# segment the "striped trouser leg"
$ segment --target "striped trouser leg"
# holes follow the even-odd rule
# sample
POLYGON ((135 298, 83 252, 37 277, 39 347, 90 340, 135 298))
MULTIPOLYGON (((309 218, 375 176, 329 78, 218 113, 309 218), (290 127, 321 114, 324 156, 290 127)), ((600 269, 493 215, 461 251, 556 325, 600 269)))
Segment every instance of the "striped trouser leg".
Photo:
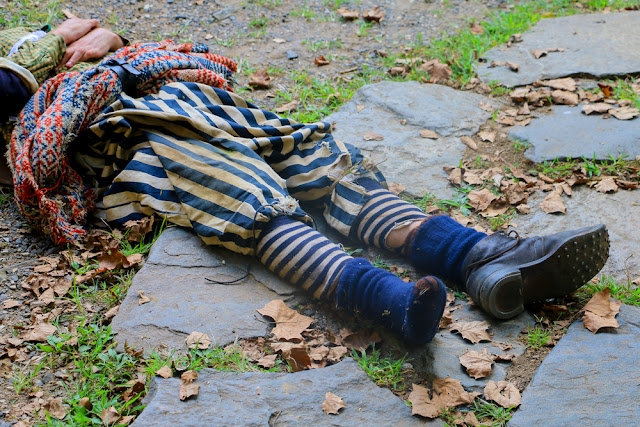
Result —
POLYGON ((353 259, 338 246, 310 227, 301 222, 293 220, 287 217, 278 217, 271 220, 263 230, 257 244, 256 253, 257 258, 271 271, 276 273, 283 279, 313 294, 315 298, 327 299, 334 296, 340 275, 346 264, 353 259))
POLYGON ((379 248, 390 250, 398 252, 401 248, 394 249, 386 246, 386 239, 388 235, 394 228, 416 220, 423 220, 430 217, 414 205, 399 198, 392 193, 384 189, 374 180, 370 178, 362 178, 356 182, 365 188, 369 196, 369 200, 364 205, 361 211, 352 224, 349 237, 379 248))

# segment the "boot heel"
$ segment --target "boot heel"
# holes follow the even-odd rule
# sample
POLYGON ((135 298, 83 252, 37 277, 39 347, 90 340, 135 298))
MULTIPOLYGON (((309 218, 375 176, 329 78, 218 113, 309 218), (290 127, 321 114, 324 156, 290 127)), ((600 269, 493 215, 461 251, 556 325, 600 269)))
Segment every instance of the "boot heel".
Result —
POLYGON ((508 273, 497 271, 492 274, 485 279, 479 295, 480 304, 482 308, 497 318, 502 319, 508 319, 513 317, 524 311, 523 283, 520 271, 518 270, 508 273), (496 277, 500 277, 495 283, 496 277))

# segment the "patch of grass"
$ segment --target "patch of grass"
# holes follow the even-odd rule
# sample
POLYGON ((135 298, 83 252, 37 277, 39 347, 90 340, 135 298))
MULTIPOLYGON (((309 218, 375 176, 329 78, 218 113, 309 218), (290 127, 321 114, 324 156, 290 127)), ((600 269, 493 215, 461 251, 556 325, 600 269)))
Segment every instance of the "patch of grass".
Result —
POLYGON ((0 207, 2 207, 9 204, 11 199, 11 196, 2 192, 0 192, 0 207))
POLYGON ((210 368, 222 371, 243 372, 274 372, 282 370, 278 365, 266 370, 259 367, 251 362, 244 354, 241 348, 235 345, 224 347, 215 346, 204 350, 190 349, 184 354, 173 360, 174 365, 182 370, 192 370, 199 371, 204 368, 210 368))
POLYGON ((511 92, 512 88, 501 85, 499 81, 495 81, 490 82, 491 92, 492 95, 497 96, 502 96, 507 94, 511 92))
POLYGON ((390 269, 390 265, 383 259, 380 256, 376 255, 374 259, 371 263, 373 267, 383 269, 389 271, 390 269))
POLYGON ((403 376, 405 372, 403 365, 407 362, 406 355, 400 359, 396 360, 386 357, 382 357, 379 350, 374 346, 368 356, 364 349, 359 353, 354 350, 352 352, 352 357, 357 361, 359 365, 370 377, 377 385, 387 387, 397 391, 404 390, 405 386, 403 376))
POLYGON ((578 291, 580 296, 585 300, 590 299, 594 294, 603 290, 609 288, 612 297, 619 300, 625 304, 637 306, 640 306, 640 288, 629 281, 621 284, 612 277, 604 274, 599 280, 593 280, 588 283, 578 291))
POLYGON ((495 231, 510 223, 510 221, 516 217, 517 215, 514 209, 510 212, 504 213, 499 215, 495 217, 489 217, 488 220, 492 230, 495 231))
POLYGON ((280 4, 282 0, 249 0, 249 2, 255 4, 259 6, 270 8, 274 8, 280 5, 280 4))
POLYGON ((0 14, 0 29, 11 28, 21 26, 35 26, 52 25, 56 19, 62 16, 61 9, 61 1, 57 0, 42 2, 31 0, 18 0, 7 3, 0 14))
POLYGON ((373 24, 372 22, 366 21, 362 20, 364 21, 360 21, 359 26, 358 33, 357 31, 357 36, 362 37, 368 36, 368 30, 372 28, 373 24))
POLYGON ((315 17, 316 16, 316 12, 315 12, 307 5, 307 1, 305 0, 304 0, 303 5, 300 7, 292 10, 290 15, 294 17, 299 16, 303 18, 308 21, 315 17))
POLYGON ((32 385, 33 379, 43 367, 47 359, 43 358, 40 362, 32 368, 29 368, 29 362, 25 366, 19 367, 18 365, 14 365, 13 372, 10 377, 11 384, 16 393, 19 394, 24 390, 30 390, 32 385))
POLYGON ((513 415, 513 408, 506 409, 493 403, 484 400, 479 398, 474 401, 473 410, 476 416, 483 426, 500 427, 504 427, 513 415))
POLYGON ((249 23, 249 27, 254 28, 263 28, 267 25, 268 21, 268 17, 267 19, 264 15, 261 17, 255 18, 249 23))
POLYGON ((516 140, 516 141, 512 143, 512 145, 517 153, 519 152, 523 152, 530 148, 532 144, 528 141, 524 141, 516 140))
POLYGON ((549 177, 553 178, 570 175, 575 168, 576 164, 575 160, 567 158, 564 162, 557 158, 549 161, 545 161, 538 165, 537 166, 540 172, 549 177))
POLYGON ((431 207, 436 205, 437 201, 436 197, 432 193, 427 192, 420 198, 406 198, 404 200, 414 204, 423 211, 427 212, 427 209, 431 207))
POLYGON ((618 79, 614 81, 607 81, 607 83, 611 85, 613 89, 613 97, 617 99, 625 99, 633 101, 635 107, 640 109, 640 95, 634 89, 635 80, 628 78, 626 79, 618 79))
POLYGON ((324 5, 333 9, 337 9, 342 8, 344 4, 348 4, 351 0, 323 0, 324 5))
POLYGON ((340 38, 332 40, 324 40, 312 41, 307 39, 302 42, 307 48, 313 52, 316 52, 321 49, 329 49, 342 48, 343 44, 340 38))
POLYGON ((527 343, 527 347, 534 349, 538 349, 544 346, 549 342, 550 338, 551 331, 546 330, 539 325, 534 325, 536 326, 532 328, 528 328, 527 333, 526 339, 527 343))

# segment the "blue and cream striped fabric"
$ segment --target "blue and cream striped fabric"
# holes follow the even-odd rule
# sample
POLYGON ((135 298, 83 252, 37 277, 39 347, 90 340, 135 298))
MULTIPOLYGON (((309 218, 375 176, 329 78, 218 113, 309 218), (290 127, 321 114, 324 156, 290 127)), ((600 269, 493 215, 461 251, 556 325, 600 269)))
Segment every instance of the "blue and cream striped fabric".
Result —
POLYGON ((192 228, 209 244, 223 246, 236 252, 251 254, 262 223, 275 216, 286 215, 294 219, 308 222, 309 218, 299 206, 298 200, 317 207, 323 206, 327 223, 347 236, 352 223, 369 197, 365 188, 355 183, 357 176, 380 174, 366 166, 360 151, 333 138, 328 123, 300 124, 256 107, 233 93, 196 83, 172 83, 165 86, 156 94, 140 98, 132 98, 124 94, 101 114, 76 143, 74 158, 77 166, 93 179, 103 195, 101 209, 108 221, 119 224, 148 215, 157 214, 176 224, 192 228))

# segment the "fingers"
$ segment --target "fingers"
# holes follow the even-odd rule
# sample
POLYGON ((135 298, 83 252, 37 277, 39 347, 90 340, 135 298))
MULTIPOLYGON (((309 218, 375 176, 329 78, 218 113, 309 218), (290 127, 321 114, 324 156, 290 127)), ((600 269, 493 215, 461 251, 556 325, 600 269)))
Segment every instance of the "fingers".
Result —
POLYGON ((73 67, 76 63, 86 59, 87 58, 83 58, 86 56, 86 52, 80 50, 76 50, 71 56, 70 58, 65 64, 66 67, 69 68, 73 67))

